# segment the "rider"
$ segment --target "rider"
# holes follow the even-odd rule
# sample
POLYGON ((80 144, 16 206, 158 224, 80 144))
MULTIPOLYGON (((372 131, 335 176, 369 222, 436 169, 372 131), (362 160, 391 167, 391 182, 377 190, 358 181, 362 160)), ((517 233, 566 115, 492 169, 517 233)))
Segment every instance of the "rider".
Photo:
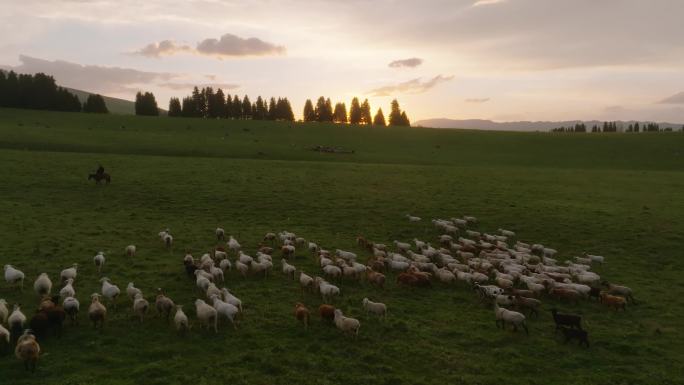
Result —
POLYGON ((105 170, 104 169, 102 165, 100 163, 99 166, 96 172, 96 173, 98 176, 102 176, 103 175, 105 170))

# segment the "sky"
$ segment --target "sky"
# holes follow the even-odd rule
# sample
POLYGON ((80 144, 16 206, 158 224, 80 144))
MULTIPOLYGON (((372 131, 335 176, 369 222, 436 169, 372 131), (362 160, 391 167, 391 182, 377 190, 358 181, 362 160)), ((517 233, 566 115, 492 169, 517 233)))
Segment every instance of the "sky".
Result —
POLYGON ((387 114, 391 100, 396 98, 413 121, 431 118, 518 120, 639 120, 684 122, 684 0, 301 0, 42 0, 0 0, 0 66, 24 73, 45 72, 54 75, 58 84, 131 100, 137 91, 153 91, 163 109, 171 96, 183 97, 191 92, 194 85, 220 87, 227 93, 263 97, 288 97, 298 118, 306 100, 325 96, 348 105, 353 97, 368 98, 374 113, 379 106, 387 114))

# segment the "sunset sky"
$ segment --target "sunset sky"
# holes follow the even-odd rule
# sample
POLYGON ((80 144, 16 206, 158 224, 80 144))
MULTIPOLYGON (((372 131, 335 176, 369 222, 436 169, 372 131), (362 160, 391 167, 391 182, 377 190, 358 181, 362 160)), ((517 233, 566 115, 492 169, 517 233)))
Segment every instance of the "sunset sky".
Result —
POLYGON ((389 0, 361 1, 256 0, 252 1, 208 0, 95 0, 0 0, 0 65, 22 72, 45 72, 54 75, 59 84, 131 100, 137 90, 153 90, 161 107, 167 108, 169 97, 189 95, 193 85, 221 87, 229 94, 289 97, 298 118, 306 98, 316 99, 320 94, 348 104, 353 96, 369 99, 374 112, 380 106, 387 113, 392 98, 397 98, 412 120, 433 118, 512 120, 627 119, 684 122, 684 0, 433 0, 411 1, 389 0))

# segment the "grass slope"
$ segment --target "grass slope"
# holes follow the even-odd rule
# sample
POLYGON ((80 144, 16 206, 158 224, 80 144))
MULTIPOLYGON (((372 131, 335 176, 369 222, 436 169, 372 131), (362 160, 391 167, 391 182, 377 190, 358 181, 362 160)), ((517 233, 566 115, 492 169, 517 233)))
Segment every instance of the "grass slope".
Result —
MULTIPOLYGON (((102 95, 108 109, 111 114, 135 115, 135 103, 132 101, 111 97, 102 95)), ((91 92, 70 88, 65 88, 69 91, 77 96, 82 103, 86 101, 91 92)))
MULTIPOLYGON (((36 276, 45 270, 55 281, 59 271, 77 261, 81 266, 75 287, 82 305, 81 326, 66 328, 63 338, 45 340, 37 374, 26 375, 13 355, 0 356, 0 384, 179 384, 184 383, 279 384, 283 383, 408 384, 478 383, 483 384, 681 384, 684 341, 681 325, 682 263, 680 250, 684 231, 684 177, 681 160, 683 135, 564 135, 338 127, 333 125, 213 121, 0 110, 0 235, 0 264, 12 263, 28 274, 24 294, 0 284, 0 298, 23 303, 27 316, 38 300, 30 289, 36 276), (640 303, 618 314, 589 301, 575 306, 544 300, 546 310, 553 306, 584 314, 592 345, 589 350, 561 343, 547 311, 529 322, 531 336, 495 329, 493 312, 463 285, 436 285, 432 290, 408 290, 397 287, 391 274, 385 291, 354 282, 341 282, 343 295, 334 304, 362 322, 360 338, 352 342, 315 318, 307 333, 293 320, 293 304, 301 300, 314 310, 321 302, 313 293, 300 296, 296 285, 277 271, 268 279, 227 274, 227 286, 245 302, 245 315, 237 332, 222 324, 218 336, 199 331, 196 323, 191 334, 181 339, 162 321, 152 316, 141 325, 133 319, 128 299, 113 311, 102 334, 91 329, 85 314, 89 294, 100 289, 92 257, 99 249, 108 253, 104 273, 123 289, 132 280, 150 297, 160 286, 194 318, 195 283, 185 278, 180 260, 186 248, 198 256, 214 244, 213 229, 220 224, 252 253, 265 232, 287 229, 331 249, 344 248, 366 255, 353 244, 358 233, 379 242, 418 238, 435 241, 436 233, 426 219, 467 214, 477 215, 485 232, 502 226, 516 230, 520 239, 540 242, 559 249, 563 260, 586 249, 606 256, 607 263, 597 271, 607 279, 632 286, 640 303), (363 315, 360 302, 364 296, 389 304, 387 322, 363 315), (93 186, 84 177, 100 161, 114 177, 111 186, 93 186), (351 155, 318 154, 304 149, 317 144, 337 145, 357 150, 351 155), (167 226, 175 233, 174 251, 163 250, 155 233, 167 226), (131 262, 121 255, 125 245, 136 243, 140 254, 131 262), (403 216, 407 212, 424 217, 423 223, 408 223, 403 216)), ((293 263, 313 275, 320 272, 306 252, 299 251, 293 263)))

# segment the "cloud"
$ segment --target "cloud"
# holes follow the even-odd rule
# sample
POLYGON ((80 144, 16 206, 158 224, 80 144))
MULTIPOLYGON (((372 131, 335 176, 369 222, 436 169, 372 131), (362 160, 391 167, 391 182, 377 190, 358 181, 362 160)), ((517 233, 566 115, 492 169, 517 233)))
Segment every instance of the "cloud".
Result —
POLYGON ((407 67, 414 68, 421 65, 423 63, 423 59, 415 57, 411 58, 392 61, 388 66, 392 68, 396 68, 407 67))
POLYGON ((207 83, 203 84, 191 83, 181 83, 169 82, 167 83, 161 83, 157 85, 160 87, 167 88, 173 90, 192 90, 196 86, 201 89, 202 88, 211 87, 215 90, 219 88, 224 90, 235 89, 240 88, 240 85, 236 84, 228 83, 207 83))
POLYGON ((489 5, 491 5, 505 2, 507 0, 478 0, 471 6, 475 7, 489 5))
POLYGON ((464 100, 467 103, 473 103, 480 104, 488 102, 491 99, 489 98, 468 98, 464 100))
POLYGON ((450 81, 454 76, 445 76, 439 75, 426 82, 421 82, 421 78, 417 78, 394 85, 385 86, 371 90, 367 93, 375 97, 385 96, 390 96, 394 94, 404 93, 413 94, 417 94, 426 92, 437 85, 444 82, 450 81))
POLYGON ((196 51, 201 54, 220 56, 253 56, 276 55, 280 55, 285 53, 285 47, 275 45, 253 37, 245 39, 232 34, 225 34, 219 39, 208 38, 198 43, 196 47, 196 51))
POLYGON ((157 72, 147 72, 126 68, 91 65, 84 65, 60 60, 50 61, 24 55, 19 56, 20 65, 6 68, 22 73, 33 73, 42 72, 52 75, 60 85, 92 92, 107 93, 126 93, 135 92, 141 86, 152 84, 162 81, 168 81, 178 77, 178 74, 157 72))
POLYGON ((684 92, 680 92, 676 94, 668 97, 658 102, 660 104, 684 104, 684 92))
POLYGON ((164 40, 158 43, 151 43, 139 50, 132 53, 133 54, 150 57, 158 58, 162 56, 166 56, 175 54, 179 52, 192 52, 192 47, 185 45, 179 45, 173 41, 169 40, 164 40))
POLYGON ((262 40, 254 37, 248 38, 244 38, 231 34, 224 34, 220 39, 210 38, 205 39, 197 43, 195 48, 186 45, 182 45, 171 40, 164 40, 158 43, 151 43, 139 50, 132 52, 133 54, 157 58, 164 56, 168 56, 180 53, 188 53, 200 55, 214 56, 220 58, 226 57, 255 56, 281 55, 286 52, 285 48, 262 40))

